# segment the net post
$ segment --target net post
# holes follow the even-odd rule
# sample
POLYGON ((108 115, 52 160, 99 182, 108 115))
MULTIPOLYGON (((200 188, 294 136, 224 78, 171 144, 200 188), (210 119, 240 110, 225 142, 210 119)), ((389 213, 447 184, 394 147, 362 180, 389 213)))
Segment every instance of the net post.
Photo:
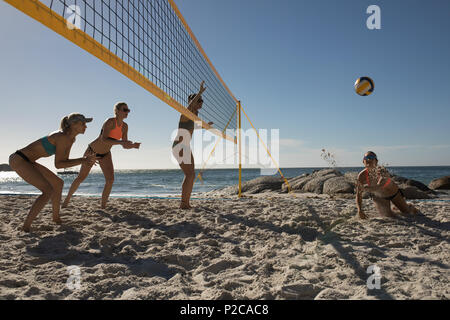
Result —
MULTIPOLYGON (((219 138, 216 142, 206 161, 203 162, 202 168, 198 174, 196 179, 194 180, 194 184, 195 186, 195 182, 199 179, 201 179, 202 172, 203 172, 205 168, 207 163, 211 157, 215 150, 219 142, 221 141, 220 138, 224 138, 221 136, 219 136, 219 138)), ((230 123, 237 111, 238 110, 235 110, 224 129, 223 128, 222 134, 224 134, 230 123)), ((235 143, 236 145, 236 141, 232 141, 235 143)))
POLYGON ((238 123, 239 149, 239 182, 238 197, 241 198, 242 196, 242 162, 241 135, 241 105, 240 101, 238 101, 237 106, 238 119, 238 123))

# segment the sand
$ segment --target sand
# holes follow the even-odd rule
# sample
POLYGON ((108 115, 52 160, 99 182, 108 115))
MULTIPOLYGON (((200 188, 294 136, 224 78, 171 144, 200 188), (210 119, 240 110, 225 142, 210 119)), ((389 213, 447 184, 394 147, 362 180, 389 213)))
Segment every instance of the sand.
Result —
POLYGON ((185 211, 178 209, 178 200, 112 198, 107 209, 100 209, 100 199, 90 197, 75 197, 69 208, 62 210, 61 215, 64 223, 61 227, 51 222, 51 208, 48 204, 33 225, 33 232, 29 235, 19 230, 35 196, 0 196, 0 299, 270 299, 449 299, 450 229, 450 201, 412 201, 423 213, 417 217, 401 217, 394 219, 378 217, 370 200, 362 200, 370 220, 363 221, 356 218, 356 207, 353 199, 335 199, 325 195, 264 193, 251 198, 209 199, 191 201, 196 209, 185 211), (373 265, 380 267, 379 288, 368 289, 368 284, 377 285, 373 274, 366 271, 373 265))

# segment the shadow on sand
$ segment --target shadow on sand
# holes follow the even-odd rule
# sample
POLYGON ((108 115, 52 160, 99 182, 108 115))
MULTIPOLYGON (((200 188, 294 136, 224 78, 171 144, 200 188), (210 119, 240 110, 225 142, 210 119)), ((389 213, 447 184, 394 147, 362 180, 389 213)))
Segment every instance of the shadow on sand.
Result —
POLYGON ((74 248, 81 243, 83 237, 81 233, 75 230, 70 226, 62 226, 64 232, 54 236, 50 236, 40 239, 37 245, 28 247, 27 251, 30 256, 35 257, 34 264, 42 264, 55 261, 60 262, 68 266, 74 265, 84 267, 93 267, 99 264, 120 264, 126 266, 131 273, 137 276, 142 276, 151 277, 156 276, 168 279, 172 278, 175 274, 181 271, 175 268, 170 267, 166 264, 157 261, 152 258, 138 259, 129 254, 120 252, 126 245, 130 245, 135 249, 145 249, 136 244, 133 240, 127 241, 119 246, 115 243, 113 238, 97 245, 98 249, 94 252, 74 248))
MULTIPOLYGON (((352 267, 355 275, 361 279, 361 285, 366 285, 367 281, 370 276, 366 271, 366 270, 355 257, 351 254, 351 250, 344 248, 342 244, 338 234, 334 232, 330 231, 326 232, 329 228, 321 219, 313 207, 307 205, 312 217, 324 232, 320 238, 324 243, 332 245, 335 250, 341 258, 345 260, 348 265, 352 267)), ((367 288, 366 292, 368 296, 373 296, 379 299, 388 300, 394 300, 394 298, 382 288, 380 289, 373 289, 371 290, 367 288)), ((357 245, 361 245, 377 250, 380 257, 385 256, 383 252, 384 250, 371 243, 365 242, 361 243, 357 243, 357 245)))

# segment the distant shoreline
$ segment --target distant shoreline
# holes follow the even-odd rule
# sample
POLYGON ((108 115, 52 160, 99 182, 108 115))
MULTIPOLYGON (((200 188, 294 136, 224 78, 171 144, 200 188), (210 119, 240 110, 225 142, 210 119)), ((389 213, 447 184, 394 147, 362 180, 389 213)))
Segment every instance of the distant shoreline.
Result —
MULTIPOLYGON (((327 166, 321 167, 281 167, 280 170, 289 169, 319 169, 332 168, 337 169, 342 168, 346 168, 350 169, 353 168, 357 169, 358 168, 363 169, 363 166, 337 166, 333 167, 327 166)), ((135 168, 131 169, 127 168, 116 168, 115 171, 141 171, 146 170, 160 171, 177 170, 181 170, 178 168, 135 168)), ((413 166, 409 165, 401 166, 387 166, 387 168, 444 168, 448 167, 450 170, 450 164, 448 165, 429 165, 413 166)), ((0 164, 0 172, 9 172, 14 171, 6 164, 0 164), (10 170, 5 170, 3 166, 7 166, 10 170)), ((238 168, 206 168, 202 170, 238 170, 238 168)), ((242 168, 242 170, 260 170, 263 168, 242 168)), ((101 169, 94 169, 90 172, 101 172, 101 169)), ((196 170, 200 170, 200 168, 196 167, 196 170)))

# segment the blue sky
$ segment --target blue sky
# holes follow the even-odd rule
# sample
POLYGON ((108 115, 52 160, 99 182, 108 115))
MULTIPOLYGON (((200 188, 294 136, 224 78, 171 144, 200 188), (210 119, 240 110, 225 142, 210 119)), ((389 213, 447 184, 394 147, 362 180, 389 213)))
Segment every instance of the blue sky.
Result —
MULTIPOLYGON (((320 156, 322 147, 332 152, 339 166, 360 166, 363 152, 370 149, 377 153, 381 162, 394 166, 411 165, 450 165, 450 89, 450 42, 447 34, 450 29, 450 0, 418 1, 381 1, 349 0, 337 1, 267 0, 175 0, 177 5, 218 71, 258 128, 280 130, 280 164, 284 167, 328 166, 320 156), (353 90, 353 82, 360 76, 369 76, 375 81, 375 91, 370 97, 359 97, 353 90), (381 30, 368 30, 366 8, 373 3, 381 7, 381 30)), ((170 161, 171 134, 178 121, 178 113, 110 67, 2 1, 0 5, 0 93, 3 107, 1 133, 0 163, 6 162, 10 153, 58 128, 59 120, 69 112, 80 112, 95 118, 83 136, 79 136, 72 150, 71 157, 80 157, 88 143, 97 137, 104 119, 112 115, 113 104, 120 100, 127 101, 132 111, 128 119, 130 140, 143 142, 140 150, 124 150, 115 146, 113 156, 115 168, 177 168, 170 161)), ((54 169, 50 160, 39 161, 54 169)), ((246 130, 250 126, 244 121, 246 130)))

